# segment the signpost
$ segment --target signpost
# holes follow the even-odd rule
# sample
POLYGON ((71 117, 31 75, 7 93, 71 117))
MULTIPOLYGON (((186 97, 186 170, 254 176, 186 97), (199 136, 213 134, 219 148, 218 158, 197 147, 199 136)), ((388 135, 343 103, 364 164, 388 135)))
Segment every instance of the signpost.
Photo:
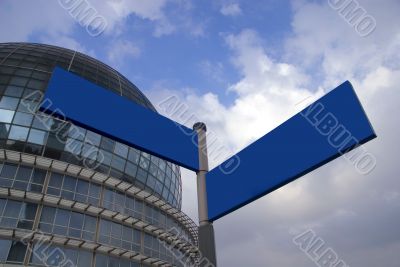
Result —
POLYGON ((216 266, 216 259, 215 238, 213 224, 209 221, 208 212, 208 203, 206 187, 206 175, 208 171, 208 155, 207 151, 206 130, 207 132, 206 125, 200 122, 194 125, 193 128, 198 134, 198 141, 199 163, 200 169, 197 173, 197 185, 198 203, 199 225, 199 248, 201 255, 199 265, 201 267, 207 267, 216 266))
POLYGON ((47 113, 67 119, 80 126, 159 157, 194 171, 199 170, 198 163, 197 143, 196 133, 192 130, 133 102, 63 69, 56 67, 49 82, 45 95, 45 100, 41 106, 41 110, 47 113))
POLYGON ((208 173, 207 178, 208 219, 213 221, 275 190, 338 157, 358 146, 376 137, 373 129, 350 83, 345 82, 314 103, 238 153, 235 157, 240 158, 240 165, 232 173, 227 173, 222 169, 217 167, 208 173))
POLYGON ((201 254, 200 266, 216 266, 216 259, 214 233, 212 222, 306 174, 366 142, 376 137, 371 125, 350 83, 344 83, 296 115, 231 158, 241 159, 237 169, 226 172, 222 164, 208 173, 208 165, 206 135, 206 127, 204 123, 196 123, 192 130, 155 113, 64 70, 56 67, 44 97, 53 105, 42 104, 41 110, 70 120, 76 124, 152 154, 197 172, 199 223, 199 246, 201 254))

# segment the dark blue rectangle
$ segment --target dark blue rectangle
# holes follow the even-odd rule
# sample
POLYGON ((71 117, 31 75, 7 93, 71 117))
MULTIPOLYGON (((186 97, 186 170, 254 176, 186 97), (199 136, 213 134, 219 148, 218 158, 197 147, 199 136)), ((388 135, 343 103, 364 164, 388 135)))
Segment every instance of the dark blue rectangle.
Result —
POLYGON ((208 173, 207 177, 208 213, 209 219, 213 221, 273 191, 347 152, 355 147, 364 143, 376 137, 373 129, 350 83, 347 81, 293 117, 243 150, 236 155, 208 173), (237 169, 229 174, 225 172, 223 166, 233 161, 240 162, 237 169))
POLYGON ((44 102, 41 110, 47 113, 54 113, 59 116, 64 116, 69 120, 78 125, 149 153, 187 168, 194 171, 198 170, 199 160, 198 162, 197 134, 192 130, 135 103, 78 76, 59 68, 55 68, 44 97, 51 101, 51 106, 44 102))

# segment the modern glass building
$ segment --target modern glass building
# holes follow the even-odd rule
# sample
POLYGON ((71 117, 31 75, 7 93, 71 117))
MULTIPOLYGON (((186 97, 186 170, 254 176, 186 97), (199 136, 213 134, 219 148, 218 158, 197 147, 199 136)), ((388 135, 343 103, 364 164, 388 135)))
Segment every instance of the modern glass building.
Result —
MULTIPOLYGON (((76 74, 121 96, 155 111, 152 105, 139 89, 114 69, 90 57, 75 51, 47 45, 27 43, 2 43, 0 49, 0 263, 18 266, 87 266, 110 267, 169 266, 190 266, 196 261, 197 249, 197 227, 191 219, 181 211, 182 186, 179 167, 171 163, 59 119, 41 113, 37 109, 53 70, 57 66, 76 74)), ((133 117, 129 122, 141 127, 145 121, 133 117)))

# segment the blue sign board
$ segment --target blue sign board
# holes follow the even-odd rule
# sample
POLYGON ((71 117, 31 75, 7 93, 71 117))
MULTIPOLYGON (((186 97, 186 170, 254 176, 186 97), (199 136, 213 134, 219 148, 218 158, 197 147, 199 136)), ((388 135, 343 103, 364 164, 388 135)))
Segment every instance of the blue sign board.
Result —
POLYGON ((227 162, 238 159, 241 161, 237 168, 228 173, 222 168, 216 167, 207 174, 206 182, 208 205, 208 220, 213 221, 267 194, 334 159, 356 147, 376 137, 373 129, 350 83, 345 82, 302 111, 285 122, 272 131, 241 151, 227 162))
POLYGON ((78 76, 57 67, 54 71, 45 94, 45 99, 49 100, 42 103, 41 110, 56 116, 64 117, 77 125, 88 129, 108 137, 182 166, 194 171, 198 170, 199 166, 197 142, 197 134, 192 130, 135 103, 78 76))

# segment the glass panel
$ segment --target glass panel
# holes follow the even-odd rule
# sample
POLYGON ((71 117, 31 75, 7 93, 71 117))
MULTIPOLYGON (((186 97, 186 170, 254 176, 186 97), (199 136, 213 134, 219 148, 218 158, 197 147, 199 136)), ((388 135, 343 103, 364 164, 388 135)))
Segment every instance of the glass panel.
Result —
POLYGON ((11 139, 22 141, 26 141, 29 129, 29 128, 18 126, 13 125, 11 128, 9 136, 10 140, 11 139))
POLYGON ((84 218, 83 214, 77 213, 72 211, 70 219, 70 223, 69 227, 75 228, 78 229, 82 229, 83 223, 83 218, 84 218))
MULTIPOLYGON (((63 248, 65 254, 65 258, 68 262, 68 260, 75 264, 77 263, 78 253, 78 251, 73 249, 65 248, 63 248)), ((61 266, 67 267, 68 265, 69 264, 65 264, 61 266)))
POLYGON ((81 155, 84 157, 92 159, 95 159, 97 155, 98 148, 97 147, 90 144, 84 144, 81 155))
MULTIPOLYGON (((0 123, 0 138, 6 139, 8 136, 9 131, 10 127, 10 125, 8 124, 0 123)), ((0 111, 0 115, 1 117, 1 112, 3 111, 0 111)))
POLYGON ((128 156, 129 161, 133 162, 137 164, 138 164, 140 155, 139 154, 138 150, 134 149, 135 148, 130 148, 129 151, 129 158, 128 156))
POLYGON ((124 158, 126 158, 128 154, 128 148, 127 146, 117 142, 116 141, 115 146, 114 152, 118 155, 124 158))
POLYGON ((43 184, 46 174, 46 171, 38 169, 34 169, 33 177, 32 181, 35 183, 39 184, 43 184))
POLYGON ((49 185, 50 186, 58 188, 61 188, 61 186, 63 179, 63 175, 56 173, 52 173, 50 178, 49 185))
POLYGON ((100 146, 102 149, 109 151, 113 151, 114 145, 115 142, 112 140, 106 137, 102 137, 101 143, 100 146))
POLYGON ((114 156, 113 159, 111 166, 115 168, 120 171, 124 171, 126 160, 123 159, 117 156, 114 156))
POLYGON ((33 127, 45 130, 49 130, 51 129, 51 125, 53 125, 53 119, 48 116, 45 116, 37 115, 34 117, 33 126, 33 127))
POLYGON ((43 207, 43 208, 40 221, 42 222, 46 222, 52 224, 53 224, 55 214, 56 210, 55 208, 49 207, 43 207))
POLYGON ((144 157, 142 156, 140 159, 140 167, 146 170, 147 170, 148 166, 149 168, 149 163, 150 161, 144 157))
POLYGON ((155 183, 156 181, 154 177, 150 175, 149 174, 147 181, 147 186, 148 186, 152 189, 156 188, 155 187, 155 183))
POLYGON ((11 164, 6 163, 5 165, 4 163, 1 173, 1 177, 10 178, 8 179, 13 179, 17 170, 17 165, 11 164))
POLYGON ((96 218, 95 218, 91 216, 85 216, 85 220, 84 229, 85 231, 94 232, 95 232, 96 222, 96 218))
POLYGON ((28 113, 35 113, 38 109, 39 102, 31 100, 23 100, 18 107, 18 111, 20 111, 28 113))
POLYGON ((0 217, 3 213, 3 211, 7 201, 6 199, 0 199, 0 217))
POLYGON ((10 82, 10 84, 12 84, 21 86, 25 86, 28 80, 29 79, 17 76, 13 76, 10 82))
POLYGON ((23 87, 17 86, 9 85, 6 90, 4 94, 8 96, 19 97, 21 97, 23 92, 23 87))
POLYGON ((125 172, 132 177, 135 177, 136 175, 137 169, 137 165, 135 165, 129 162, 128 161, 126 167, 125 172))
POLYGON ((141 168, 139 168, 136 176, 137 179, 145 184, 146 183, 147 173, 146 171, 141 168))
POLYGON ((121 237, 122 225, 115 223, 111 223, 111 236, 115 238, 120 239, 121 237))
POLYGON ((79 257, 77 266, 91 266, 92 264, 92 253, 84 251, 79 251, 79 257))
POLYGON ((3 96, 0 102, 0 108, 15 110, 17 108, 19 100, 18 98, 3 96))
POLYGON ((14 263, 12 262, 16 262, 20 263, 23 262, 25 256, 26 250, 26 245, 23 244, 23 243, 15 241, 13 241, 11 245, 11 246, 8 257, 7 262, 14 263))
POLYGON ((5 262, 7 258, 8 254, 11 244, 12 241, 10 240, 0 240, 0 260, 1 262, 5 262))
POLYGON ((5 217, 18 218, 20 213, 21 205, 22 203, 14 201, 8 200, 4 212, 3 216, 5 217))
POLYGON ((31 114, 19 112, 18 111, 15 115, 13 123, 16 124, 24 126, 30 126, 32 122, 33 118, 33 115, 31 114))
POLYGON ((90 184, 90 186, 89 195, 96 198, 99 198, 100 194, 101 187, 97 185, 93 184, 90 184))
POLYGON ((76 185, 77 181, 77 179, 73 177, 69 176, 65 176, 63 185, 63 189, 64 189, 74 192, 75 190, 76 185))
POLYGON ((29 135, 28 142, 41 145, 44 145, 47 133, 43 131, 32 129, 31 128, 29 135))
POLYGON ((99 150, 99 154, 100 152, 103 156, 102 164, 109 165, 111 164, 112 158, 112 154, 104 150, 99 150))
POLYGON ((85 141, 91 145, 99 146, 101 137, 100 135, 90 131, 87 131, 85 141))
POLYGON ((68 133, 69 136, 75 139, 81 140, 81 142, 84 138, 86 133, 86 130, 76 126, 71 126, 68 133))
POLYGON ((130 261, 126 260, 125 260, 121 258, 120 261, 120 266, 118 267, 130 267, 130 261))
POLYGON ((77 190, 76 191, 81 194, 87 195, 88 193, 89 186, 89 182, 81 180, 78 180, 77 190))
POLYGON ((0 109, 0 122, 9 123, 11 123, 15 112, 13 111, 8 110, 0 109))
POLYGON ((65 210, 57 209, 56 218, 55 220, 55 224, 65 226, 67 226, 69 222, 69 218, 70 212, 65 210))
POLYGON ((100 254, 96 254, 95 261, 96 262, 95 266, 98 267, 107 267, 108 263, 108 257, 106 255, 100 254))
POLYGON ((150 174, 151 174, 156 177, 157 175, 158 168, 155 164, 151 163, 150 165, 150 169, 149 170, 150 174))
POLYGON ((119 267, 119 260, 117 258, 113 257, 109 257, 109 262, 108 267, 119 267))
POLYGON ((66 151, 70 152, 76 155, 79 155, 81 153, 82 147, 82 142, 77 140, 68 138, 66 143, 65 150, 66 151))

